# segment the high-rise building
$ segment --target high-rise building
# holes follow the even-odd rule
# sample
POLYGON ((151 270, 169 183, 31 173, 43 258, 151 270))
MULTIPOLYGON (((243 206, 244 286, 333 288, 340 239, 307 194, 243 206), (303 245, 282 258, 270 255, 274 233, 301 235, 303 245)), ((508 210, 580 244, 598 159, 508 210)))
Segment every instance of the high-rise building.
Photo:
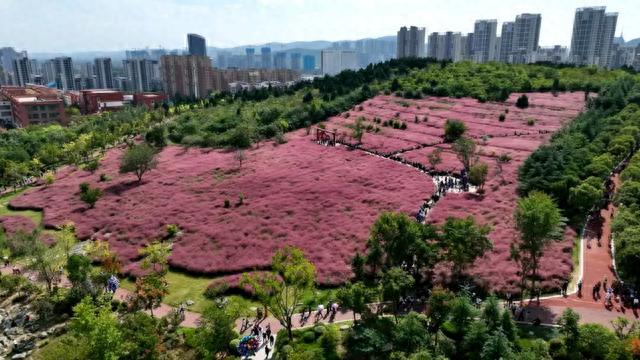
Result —
POLYGON ((452 32, 450 31, 445 33, 441 34, 435 32, 430 34, 428 40, 428 47, 427 56, 440 60, 460 61, 462 52, 462 35, 458 32, 452 32))
POLYGON ((55 87, 56 79, 56 73, 55 60, 51 59, 52 60, 48 60, 43 63, 43 75, 44 81, 46 84, 50 84, 55 87))
POLYGON ((414 57, 424 57, 425 35, 425 28, 419 28, 415 26, 411 26, 410 28, 405 27, 401 27, 397 34, 397 47, 396 56, 397 58, 414 57))
POLYGON ((284 52, 276 52, 274 56, 274 61, 273 61, 275 70, 276 69, 285 69, 287 68, 286 63, 286 53, 284 52))
POLYGON ((497 21, 494 19, 489 20, 477 20, 474 25, 473 42, 473 60, 479 63, 495 60, 496 40, 497 21))
POLYGON ((533 14, 525 13, 517 16, 514 24, 511 47, 509 51, 511 55, 510 62, 517 63, 530 63, 539 46, 539 40, 541 25, 541 14, 533 14))
POLYGON ((255 48, 247 48, 245 49, 246 59, 246 68, 250 69, 255 68, 254 59, 255 61, 255 48))
POLYGON ((96 86, 101 89, 114 89, 113 79, 111 58, 104 57, 102 58, 96 58, 94 61, 94 65, 96 80, 96 86))
POLYGON ((291 64, 290 68, 293 70, 300 71, 302 67, 301 60, 302 58, 300 53, 291 53, 290 56, 290 60, 291 64))
POLYGON ((57 88, 63 90, 74 90, 75 86, 73 71, 73 65, 71 57, 58 57, 53 59, 55 75, 55 80, 57 88))
POLYGON ((346 70, 358 70, 356 51, 346 50, 323 50, 321 53, 321 67, 323 75, 334 75, 346 70))
POLYGON ((211 58, 204 56, 166 55, 161 58, 160 65, 160 71, 165 92, 172 97, 179 96, 193 98, 202 98, 207 97, 213 88, 211 58))
POLYGON ((262 47, 261 50, 261 58, 262 68, 267 69, 271 69, 272 67, 272 61, 271 48, 269 47, 262 47))
POLYGON ((206 43, 205 38, 199 35, 191 33, 187 35, 188 49, 188 53, 191 55, 202 56, 206 56, 206 43))
POLYGON ((18 86, 24 87, 28 83, 32 82, 32 74, 31 63, 26 56, 21 56, 14 59, 13 62, 14 84, 18 86))
POLYGON ((123 60, 123 64, 125 76, 127 79, 127 90, 137 92, 149 92, 158 90, 159 86, 159 65, 157 61, 146 59, 130 59, 128 60, 123 60))
POLYGON ((500 39, 500 52, 497 59, 501 62, 510 62, 511 49, 513 45, 514 32, 514 28, 515 22, 503 22, 500 39))
POLYGON ((27 57, 27 53, 23 51, 24 52, 17 52, 11 47, 0 48, 0 65, 4 70, 4 83, 10 85, 15 84, 15 75, 13 71, 13 61, 18 58, 23 57, 27 57))
POLYGON ((305 55, 303 58, 303 70, 306 72, 314 72, 316 69, 316 57, 312 55, 305 55))
POLYGON ((578 8, 575 13, 570 53, 571 62, 578 65, 597 65, 603 67, 609 67, 610 63, 611 53, 618 15, 617 13, 606 13, 606 7, 592 7, 578 8))

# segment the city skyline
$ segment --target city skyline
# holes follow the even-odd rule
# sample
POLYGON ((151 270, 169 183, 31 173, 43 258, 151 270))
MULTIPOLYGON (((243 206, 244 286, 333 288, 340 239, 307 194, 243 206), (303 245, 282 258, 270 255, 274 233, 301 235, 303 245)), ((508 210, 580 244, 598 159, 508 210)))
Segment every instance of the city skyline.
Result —
POLYGON ((67 0, 48 2, 33 0, 5 0, 0 3, 0 12, 11 15, 8 21, 0 23, 0 33, 7 34, 2 45, 32 52, 54 52, 109 51, 160 46, 171 49, 182 49, 186 47, 184 34, 188 32, 200 34, 207 39, 207 45, 215 47, 229 47, 262 43, 323 40, 333 41, 394 35, 399 27, 408 24, 425 27, 427 33, 448 31, 471 32, 477 19, 497 19, 499 31, 503 22, 512 21, 517 14, 529 12, 542 14, 541 46, 560 45, 569 46, 571 41, 572 23, 576 8, 588 6, 607 6, 608 11, 619 13, 616 37, 622 32, 627 39, 640 37, 640 24, 633 20, 640 17, 640 8, 629 2, 615 0, 596 3, 579 0, 561 2, 544 0, 534 3, 494 1, 450 1, 444 4, 431 1, 405 0, 392 2, 379 0, 339 2, 333 0, 321 3, 304 0, 249 0, 212 2, 203 0, 139 0, 127 2, 121 0, 82 2, 67 0))

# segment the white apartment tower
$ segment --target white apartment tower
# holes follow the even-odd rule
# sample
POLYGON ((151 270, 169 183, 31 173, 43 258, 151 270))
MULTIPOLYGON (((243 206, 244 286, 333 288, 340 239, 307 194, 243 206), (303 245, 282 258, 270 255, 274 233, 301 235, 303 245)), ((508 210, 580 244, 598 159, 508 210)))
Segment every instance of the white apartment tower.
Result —
POLYGON ((449 60, 455 62, 462 60, 463 36, 458 32, 452 32, 451 31, 441 34, 435 32, 430 34, 428 40, 428 49, 427 56, 439 60, 449 60))
POLYGON ((617 13, 606 13, 606 7, 586 7, 576 9, 574 21, 570 52, 570 56, 571 62, 577 65, 596 65, 609 68, 613 41, 617 20, 617 13))
POLYGON ((349 50, 321 50, 321 69, 323 75, 334 75, 339 73, 344 70, 355 70, 358 68, 357 55, 355 51, 349 50))
POLYGON ((529 63, 538 49, 539 45, 539 40, 541 25, 541 15, 525 13, 517 16, 514 25, 512 44, 510 51, 511 55, 511 62, 516 63, 529 63))
POLYGON ((415 26, 409 27, 411 28, 403 27, 397 32, 397 47, 396 56, 397 58, 414 57, 423 57, 425 52, 425 28, 419 28, 415 26))
POLYGON ((489 20, 477 20, 474 25, 473 42, 473 60, 479 63, 491 61, 496 59, 495 53, 496 45, 496 40, 497 20, 493 19, 489 20))

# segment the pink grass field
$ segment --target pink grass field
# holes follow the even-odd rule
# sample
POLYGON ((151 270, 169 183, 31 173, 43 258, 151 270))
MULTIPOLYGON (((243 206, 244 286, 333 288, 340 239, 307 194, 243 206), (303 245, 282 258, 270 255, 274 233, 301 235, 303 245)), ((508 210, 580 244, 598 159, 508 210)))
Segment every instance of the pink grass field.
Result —
POLYGON ((59 171, 55 183, 47 187, 37 187, 14 199, 10 206, 20 209, 44 209, 44 226, 51 227, 73 220, 80 238, 106 239, 124 264, 126 272, 135 272, 139 249, 149 241, 164 237, 166 224, 178 224, 183 234, 174 241, 170 264, 177 268, 198 273, 229 274, 267 267, 274 252, 287 244, 301 248, 317 267, 318 281, 322 284, 342 283, 350 277, 350 260, 356 251, 363 251, 370 226, 381 211, 390 210, 414 214, 422 202, 432 194, 434 187, 431 179, 413 168, 361 152, 318 145, 302 131, 287 134, 289 142, 278 147, 268 143, 246 152, 247 159, 240 168, 232 153, 170 146, 160 152, 158 168, 145 175, 142 184, 138 185, 133 174, 119 175, 118 168, 122 150, 116 149, 109 151, 95 174, 70 168, 59 171), (79 199, 79 185, 83 181, 102 189, 104 194, 92 210, 79 199), (98 182, 100 173, 106 173, 113 180, 98 182), (232 207, 224 208, 224 199, 229 199, 232 207), (243 205, 237 205, 241 193, 244 197, 243 205))
MULTIPOLYGON (((133 175, 118 175, 121 148, 109 151, 95 174, 68 167, 59 171, 55 183, 47 187, 39 186, 14 199, 10 206, 20 209, 43 209, 46 227, 58 226, 69 220, 75 222, 79 238, 107 239, 125 265, 125 272, 138 273, 139 249, 150 241, 164 237, 166 224, 179 224, 183 234, 174 241, 170 264, 185 271, 221 275, 214 284, 224 282, 239 290, 239 272, 266 269, 274 252, 285 245, 299 246, 316 266, 320 285, 340 284, 351 277, 350 260, 356 251, 363 251, 370 226, 383 210, 401 211, 413 215, 425 199, 435 191, 431 178, 410 167, 357 150, 349 151, 344 146, 326 147, 317 144, 302 130, 287 134, 288 143, 278 146, 268 143, 246 152, 247 159, 240 168, 230 152, 168 147, 159 154, 159 166, 137 184, 133 175), (103 189, 104 194, 92 210, 80 201, 78 191, 83 181, 103 189), (112 178, 107 182, 98 182, 101 172, 112 178), (231 202, 230 208, 223 207, 225 198, 231 202), (244 197, 243 205, 238 204, 241 193, 244 197)), ((531 106, 522 110, 513 106, 519 94, 513 94, 506 103, 480 103, 475 100, 429 97, 419 100, 405 100, 390 96, 377 96, 350 110, 348 119, 343 114, 326 120, 325 125, 350 142, 351 125, 358 116, 363 116, 366 124, 380 126, 380 133, 364 133, 362 148, 396 154, 407 160, 429 165, 426 155, 437 146, 445 150, 437 170, 457 172, 462 166, 449 146, 442 141, 444 123, 449 117, 467 123, 468 134, 478 142, 479 160, 489 164, 490 172, 483 197, 461 194, 449 194, 429 213, 428 222, 440 223, 448 216, 475 216, 477 221, 493 226, 490 236, 495 249, 472 266, 468 272, 493 291, 514 291, 517 284, 516 265, 509 260, 509 245, 517 236, 512 219, 516 203, 517 170, 527 157, 565 123, 576 116, 584 108, 584 93, 528 94, 531 106), (402 130, 372 124, 375 116, 387 121, 397 115, 409 128, 402 130), (494 158, 507 152, 512 158, 500 175, 494 158), (498 122, 498 115, 509 109, 504 122, 498 122), (530 118, 536 119, 533 126, 526 124, 530 118)), ((549 247, 541 263, 542 285, 548 288, 556 287, 572 271, 571 242, 576 235, 568 230, 564 240, 549 247)))
MULTIPOLYGON (((497 291, 516 291, 518 283, 516 264, 509 259, 511 242, 518 236, 513 219, 517 198, 517 170, 530 154, 549 139, 551 135, 571 119, 577 116, 584 106, 584 92, 558 94, 557 98, 549 93, 539 93, 527 94, 531 106, 526 109, 515 108, 515 100, 521 94, 512 94, 506 103, 480 103, 473 99, 427 98, 419 100, 406 100, 388 96, 380 96, 364 102, 360 111, 358 106, 349 111, 349 119, 342 116, 332 118, 327 125, 328 129, 337 124, 349 134, 348 124, 352 124, 357 116, 363 116, 368 122, 376 116, 386 121, 400 113, 399 118, 407 123, 406 138, 412 141, 408 147, 396 142, 403 131, 385 127, 377 134, 366 133, 363 137, 363 148, 375 150, 383 149, 396 153, 407 161, 418 162, 430 167, 426 156, 437 147, 442 149, 442 163, 436 166, 436 170, 458 172, 463 167, 449 145, 441 142, 434 144, 432 140, 434 135, 443 136, 445 119, 459 119, 467 125, 467 136, 475 138, 478 145, 479 160, 488 164, 490 169, 483 197, 467 194, 449 194, 439 201, 428 217, 428 222, 441 223, 449 216, 462 217, 472 215, 481 223, 490 224, 493 229, 489 236, 494 245, 494 250, 478 261, 469 270, 469 274, 488 288, 497 291), (510 154, 512 161, 504 165, 500 176, 495 158, 503 153, 510 154), (505 122, 499 122, 498 116, 508 108, 505 122), (533 126, 526 124, 529 118, 536 119, 533 126), (415 124, 416 114, 421 121, 415 124), (427 123, 421 120, 427 115, 427 123), (403 101, 410 107, 402 106, 403 101), (390 139, 386 144, 384 137, 390 139)), ((572 242, 577 235, 569 228, 563 240, 552 244, 545 253, 540 265, 541 285, 547 289, 557 289, 572 271, 572 242)), ((449 270, 445 267, 438 267, 441 277, 446 277, 449 270)))
POLYGON ((23 231, 29 233, 33 231, 37 226, 32 219, 24 216, 14 215, 7 215, 5 216, 0 216, 0 229, 3 229, 7 235, 11 236, 12 235, 19 231, 23 231))

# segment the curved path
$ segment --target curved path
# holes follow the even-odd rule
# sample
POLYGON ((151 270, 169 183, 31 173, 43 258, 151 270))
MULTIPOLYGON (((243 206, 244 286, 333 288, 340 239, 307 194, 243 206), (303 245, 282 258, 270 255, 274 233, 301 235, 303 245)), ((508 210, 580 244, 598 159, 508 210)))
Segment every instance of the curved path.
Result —
MULTIPOLYGON (((593 322, 611 327, 611 321, 619 316, 624 316, 632 320, 638 319, 639 315, 637 311, 624 307, 621 302, 614 300, 611 309, 604 306, 604 289, 600 289, 599 296, 593 297, 593 287, 598 281, 603 282, 605 278, 610 285, 616 278, 613 266, 610 241, 611 237, 611 225, 616 208, 610 201, 606 207, 600 211, 601 220, 591 221, 581 240, 581 250, 579 278, 583 280, 582 294, 578 294, 576 287, 565 297, 559 295, 541 298, 540 306, 535 302, 528 303, 527 321, 538 317, 545 323, 553 324, 566 308, 571 308, 581 315, 581 322, 593 322)), ((619 173, 613 175, 614 192, 620 186, 619 173)))

